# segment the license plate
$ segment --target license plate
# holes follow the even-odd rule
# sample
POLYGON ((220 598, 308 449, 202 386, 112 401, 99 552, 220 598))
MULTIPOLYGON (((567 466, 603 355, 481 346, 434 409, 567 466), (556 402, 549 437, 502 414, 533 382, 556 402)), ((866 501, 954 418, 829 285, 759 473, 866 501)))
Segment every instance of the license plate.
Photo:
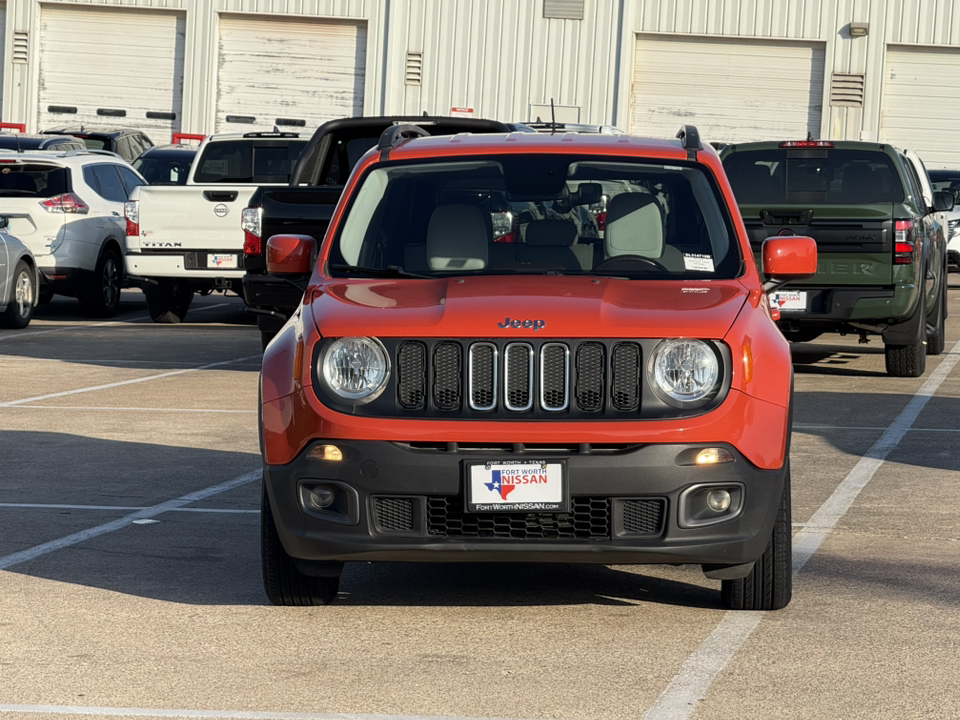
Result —
POLYGON ((805 311, 807 308, 807 291, 780 291, 773 293, 772 301, 775 307, 779 307, 781 312, 800 311, 805 311))
POLYGON ((542 512, 566 512, 569 507, 565 461, 493 461, 484 463, 472 463, 467 465, 467 512, 521 511, 542 512))
POLYGON ((217 268, 226 269, 234 269, 238 268, 238 259, 237 254, 207 254, 207 267, 213 269, 217 268))

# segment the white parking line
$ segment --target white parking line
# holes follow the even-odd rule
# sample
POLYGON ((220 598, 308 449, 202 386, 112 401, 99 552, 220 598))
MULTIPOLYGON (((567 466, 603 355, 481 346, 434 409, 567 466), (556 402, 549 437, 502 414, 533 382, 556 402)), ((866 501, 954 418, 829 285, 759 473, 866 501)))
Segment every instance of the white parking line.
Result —
MULTIPOLYGON (((834 431, 839 430, 868 431, 873 431, 882 432, 888 430, 888 427, 841 426, 813 425, 794 425, 792 429, 801 431, 822 430, 834 431)), ((906 431, 913 432, 952 433, 960 433, 960 428, 919 428, 909 427, 906 431)))
MULTIPOLYGON (((873 477, 891 451, 896 448, 930 399, 960 360, 960 342, 958 342, 894 420, 809 521, 793 536, 793 575, 799 573, 837 523, 849 509, 861 491, 873 477)), ((763 612, 730 611, 694 653, 689 656, 671 682, 645 716, 645 720, 686 720, 694 714, 700 701, 707 693, 715 678, 728 664, 764 616, 763 612)))
MULTIPOLYGON (((60 509, 84 511, 138 511, 148 509, 143 506, 82 505, 35 503, 0 503, 0 509, 60 509)), ((259 514, 259 510, 228 509, 222 508, 193 508, 181 507, 171 509, 170 512, 183 512, 225 514, 259 514)))
POLYGON ((20 406, 26 404, 54 398, 62 397, 108 389, 160 379, 237 363, 241 363, 251 359, 260 357, 260 355, 251 355, 246 357, 212 363, 205 365, 162 373, 138 378, 54 393, 1 403, 0 408, 20 406))
POLYGON ((0 408, 11 407, 18 409, 59 410, 75 410, 104 412, 111 411, 134 412, 167 413, 203 413, 226 414, 257 414, 258 410, 239 410, 196 408, 158 408, 136 407, 119 407, 65 406, 39 405, 14 405, 0 404, 0 408))
POLYGON ((223 483, 200 490, 132 513, 116 520, 65 536, 0 558, 0 571, 39 557, 124 528, 139 520, 152 518, 187 505, 236 488, 259 479, 263 471, 259 469, 245 474, 223 483))
POLYGON ((0 713, 83 715, 103 717, 120 716, 131 717, 178 718, 197 718, 223 720, 507 720, 503 718, 473 718, 446 716, 400 715, 336 713, 301 713, 197 710, 68 706, 50 705, 0 705, 0 713))

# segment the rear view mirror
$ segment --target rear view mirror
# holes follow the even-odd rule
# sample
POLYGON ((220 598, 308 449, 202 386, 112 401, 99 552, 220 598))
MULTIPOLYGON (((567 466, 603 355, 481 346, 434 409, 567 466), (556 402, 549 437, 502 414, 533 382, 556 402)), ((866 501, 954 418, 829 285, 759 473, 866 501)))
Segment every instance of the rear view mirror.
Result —
POLYGON ((947 212, 952 211, 955 205, 955 197, 953 192, 949 191, 938 191, 934 193, 934 206, 936 211, 943 212, 947 212))
POLYGON ((764 287, 767 292, 782 286, 792 280, 806 279, 817 273, 817 242, 809 236, 771 236, 765 240, 762 247, 762 271, 767 278, 764 287))
POLYGON ((602 185, 598 183, 582 183, 578 188, 576 195, 575 205, 591 205, 601 202, 603 191, 602 185))
POLYGON ((266 245, 266 261, 268 274, 279 278, 292 279, 305 278, 311 274, 317 257, 317 243, 313 237, 304 235, 284 234, 270 236, 266 245))

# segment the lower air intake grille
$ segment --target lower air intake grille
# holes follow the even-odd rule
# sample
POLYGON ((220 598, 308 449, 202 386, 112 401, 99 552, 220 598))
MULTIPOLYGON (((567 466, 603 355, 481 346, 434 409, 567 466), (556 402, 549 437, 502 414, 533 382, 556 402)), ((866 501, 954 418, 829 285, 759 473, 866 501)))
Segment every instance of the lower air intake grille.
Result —
POLYGON ((573 511, 566 513, 466 513, 461 496, 440 496, 427 498, 428 534, 435 537, 459 537, 521 539, 609 539, 611 534, 610 498, 573 497, 571 502, 573 511))
POLYGON ((636 499, 623 501, 623 527, 625 532, 632 534, 641 534, 656 535, 660 533, 663 525, 665 502, 660 499, 636 499))
POLYGON ((402 498, 375 498, 376 521, 380 529, 390 531, 411 530, 413 526, 413 504, 410 499, 402 498))

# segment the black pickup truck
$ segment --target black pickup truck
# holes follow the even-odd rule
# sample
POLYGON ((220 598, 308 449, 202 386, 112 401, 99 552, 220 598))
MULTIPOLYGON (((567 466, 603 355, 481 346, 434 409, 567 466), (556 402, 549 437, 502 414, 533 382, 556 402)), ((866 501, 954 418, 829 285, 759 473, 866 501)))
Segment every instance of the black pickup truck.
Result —
POLYGON ((768 236, 797 234, 814 237, 818 250, 818 271, 812 278, 792 284, 790 290, 771 293, 771 299, 781 315, 778 324, 789 341, 807 342, 826 332, 859 333, 862 343, 879 334, 883 342, 888 375, 914 377, 924 373, 926 356, 943 352, 945 336, 947 270, 942 213, 953 208, 953 196, 948 192, 924 193, 925 170, 891 145, 864 142, 807 140, 801 141, 743 143, 726 146, 720 153, 756 253, 768 236))
POLYGON ((382 116, 337 119, 319 126, 305 147, 293 172, 288 187, 260 187, 255 191, 242 215, 244 235, 244 263, 243 292, 248 311, 256 314, 264 348, 301 302, 303 292, 299 287, 267 275, 264 252, 267 239, 275 234, 285 233, 309 235, 320 241, 323 237, 343 188, 356 162, 377 143, 384 130, 393 125, 412 123, 433 135, 450 135, 464 132, 481 133, 531 132, 527 127, 481 119, 448 117, 410 116, 382 116))

